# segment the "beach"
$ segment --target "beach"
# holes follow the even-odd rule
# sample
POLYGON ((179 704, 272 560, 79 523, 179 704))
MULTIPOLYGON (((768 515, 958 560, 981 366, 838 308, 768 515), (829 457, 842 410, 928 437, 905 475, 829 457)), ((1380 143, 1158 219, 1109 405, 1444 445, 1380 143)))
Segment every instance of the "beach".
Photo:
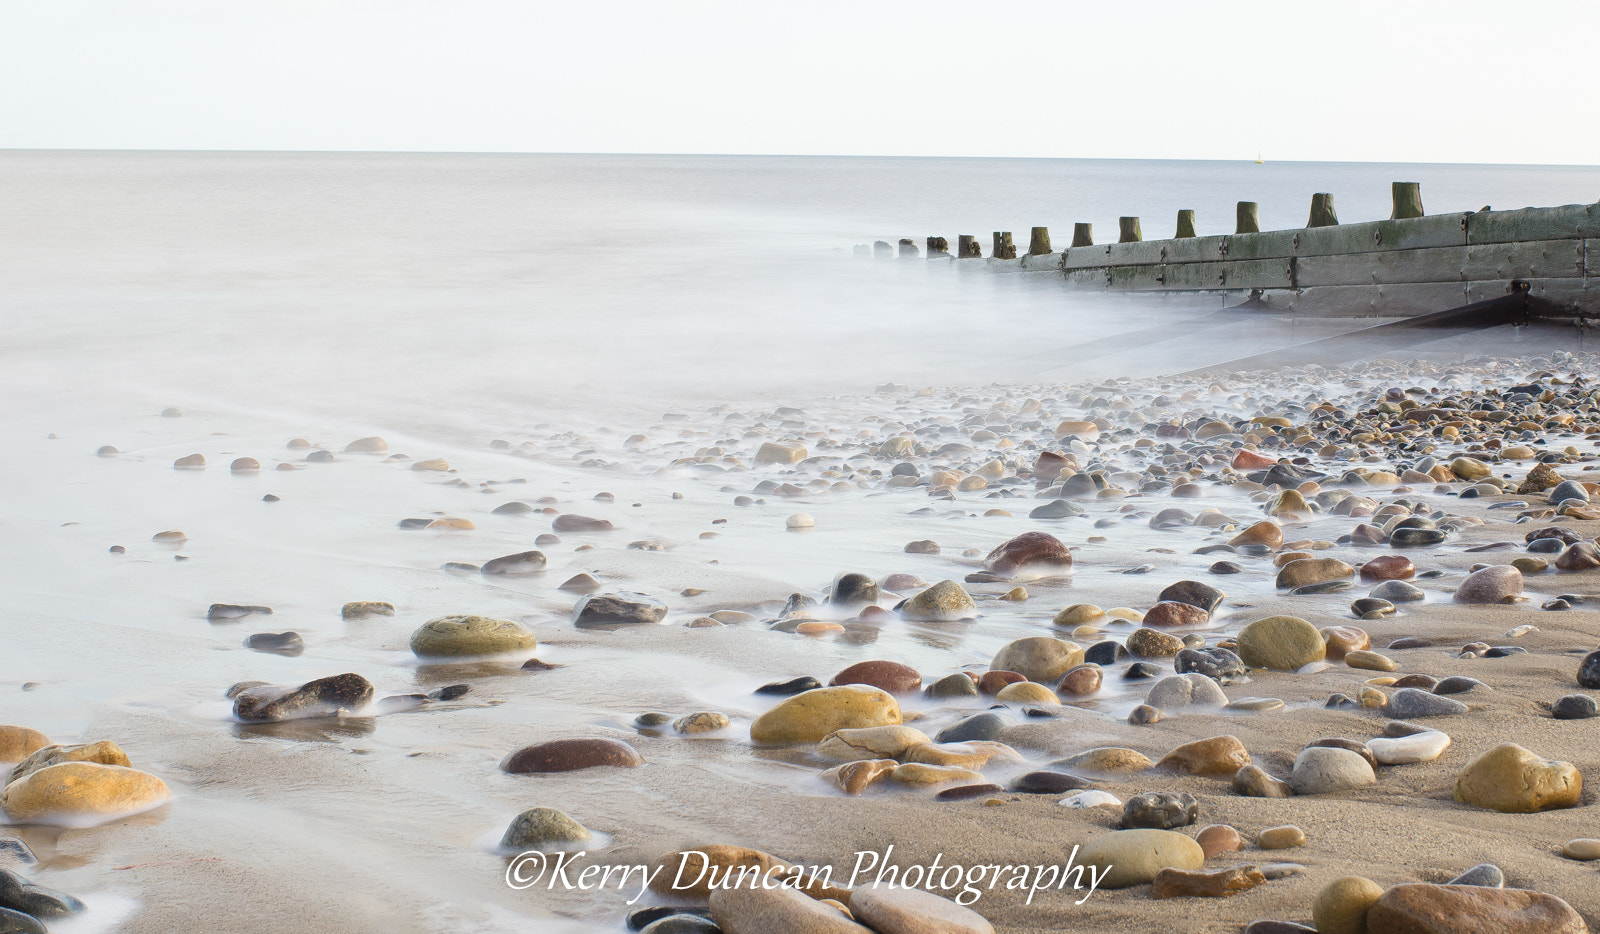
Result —
MULTIPOLYGON (((823 247, 840 218, 804 228, 804 261, 777 261, 785 222, 768 229, 760 266, 586 253, 553 273, 480 239, 445 255, 437 242, 344 255, 381 225, 359 210, 351 232, 312 231, 301 254, 249 260, 247 248, 283 230, 173 236, 188 254, 125 233, 99 248, 7 268, 8 302, 5 553, 0 721, 67 745, 111 741, 166 789, 127 802, 138 814, 13 819, 1 827, 36 859, 0 846, 0 865, 86 903, 49 931, 621 931, 631 910, 708 899, 612 883, 508 885, 507 828, 528 809, 553 808, 583 828, 576 866, 652 866, 683 851, 730 845, 847 879, 865 852, 911 866, 1055 866, 1125 826, 1125 804, 1146 792, 1193 795, 1194 818, 1165 830, 1189 838, 1222 823, 1240 842, 1185 871, 1261 868, 1263 879, 1227 897, 1153 898, 1150 879, 1115 888, 987 889, 967 906, 999 931, 1238 931, 1255 918, 1311 923, 1313 901, 1335 879, 1444 884, 1482 862, 1500 867, 1506 888, 1559 898, 1591 927, 1600 920, 1594 863, 1561 855, 1570 841, 1594 837, 1595 719, 1556 719, 1550 707, 1568 695, 1600 696, 1577 675, 1600 641, 1590 513, 1600 416, 1589 387, 1596 362, 1571 328, 1452 337, 1396 357, 1184 378, 1164 375, 1343 326, 1243 314, 1218 322, 1184 309, 1100 304, 1042 281, 868 260, 823 247), (1456 799, 1467 766, 1507 742, 1590 783, 1521 814, 1456 799), (1298 782, 1306 748, 1337 749, 1348 783, 1277 798, 1239 792, 1240 752, 1272 781, 1298 782), (774 715, 803 694, 757 690, 809 676, 820 690, 859 663, 851 717, 774 715), (1450 740, 1425 762, 1376 762, 1392 720, 1450 740), (918 730, 861 737, 884 766, 852 795, 833 731, 918 730), (500 620, 504 651, 454 654, 444 617, 500 620), (1191 650, 1218 650, 1184 690, 1232 705, 1150 696, 1191 650), (1076 344, 1167 324, 1174 341, 1078 358, 1076 344), (345 674, 354 698, 282 712, 288 690, 345 674), (979 679, 1040 637, 1031 645, 1068 669, 979 679), (628 764, 554 770, 541 743, 607 741, 556 751, 571 758, 614 753, 628 764), (1251 624, 1288 617, 1265 645, 1297 644, 1308 656, 1252 655, 1251 624), (1422 599, 1366 604, 1382 575, 1418 588, 1422 599), (1043 534, 1049 559, 999 560, 1009 542, 1043 534), (1263 850, 1261 832, 1291 824, 1304 844, 1263 850), (1074 808, 1061 802, 1097 790, 1117 803, 1074 808), (1543 464, 1558 483, 1528 481, 1543 464)), ((724 931, 755 908, 723 904, 724 931)))

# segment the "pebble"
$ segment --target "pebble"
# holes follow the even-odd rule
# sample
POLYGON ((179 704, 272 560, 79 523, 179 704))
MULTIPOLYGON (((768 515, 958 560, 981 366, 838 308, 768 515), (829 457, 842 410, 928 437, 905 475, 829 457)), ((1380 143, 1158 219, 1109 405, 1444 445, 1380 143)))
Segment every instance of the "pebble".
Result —
POLYGON ((993 712, 985 712, 966 717, 939 731, 935 736, 936 741, 941 743, 997 740, 1000 734, 1010 721, 1001 714, 993 712))
POLYGON ((146 811, 165 803, 172 794, 161 778, 130 767, 86 761, 66 761, 42 768, 11 781, 0 793, 0 808, 13 822, 53 824, 62 821, 76 823, 88 819, 97 821, 146 811))
POLYGON ((500 842, 501 849, 516 851, 547 848, 554 844, 582 843, 590 838, 590 832, 570 816, 554 808, 538 807, 521 812, 509 825, 500 842))
POLYGON ((417 657, 424 658, 496 655, 537 649, 537 639, 518 623, 472 615, 453 615, 434 618, 417 629, 410 638, 410 648, 417 657))
POLYGON ((1552 706, 1552 714, 1555 719, 1567 720, 1586 719, 1600 716, 1600 705, 1593 696, 1583 694, 1569 694, 1558 699, 1552 706))
POLYGON ((993 927, 980 914, 949 899, 923 889, 888 885, 863 885, 852 890, 849 906, 851 914, 864 925, 881 934, 993 934, 993 927))
POLYGON ((1555 896, 1527 890, 1419 883, 1403 883, 1389 888, 1371 906, 1366 915, 1366 931, 1375 934, 1391 932, 1421 932, 1425 934, 1467 934, 1480 931, 1502 934, 1586 934, 1588 928, 1581 916, 1563 900, 1555 896))
POLYGON ((1307 747, 1297 756, 1289 781, 1297 795, 1308 795, 1336 793, 1376 783, 1376 776, 1365 758, 1350 750, 1328 747, 1307 747))
POLYGON ((1127 774, 1148 770, 1153 764, 1149 758, 1136 750, 1125 747, 1095 747, 1076 754, 1056 763, 1067 768, 1094 774, 1127 774))
POLYGON ((1166 711, 1172 711, 1190 707, 1221 707, 1227 705, 1228 699, 1216 682, 1202 674, 1192 673, 1172 676, 1162 679, 1152 686, 1145 699, 1145 704, 1166 711))
MULTIPOLYGON (((1369 634, 1360 628, 1351 626, 1328 626, 1318 630, 1324 642, 1325 658, 1332 661, 1342 660, 1350 652, 1370 649, 1371 643, 1369 634)), ((1352 607, 1353 612, 1363 601, 1359 599, 1352 607)), ((1379 603, 1388 603, 1380 600, 1379 603)))
POLYGON ((900 763, 892 759, 865 759, 848 762, 823 771, 819 777, 834 785, 847 794, 858 795, 874 785, 886 780, 900 763))
POLYGON ((864 686, 852 685, 816 689, 789 697, 757 718, 751 726, 752 741, 762 744, 805 742, 816 743, 835 730, 898 724, 902 721, 900 708, 891 695, 879 689, 864 686))
POLYGON ((1126 650, 1130 655, 1140 658, 1174 658, 1184 647, 1183 641, 1176 636, 1145 627, 1141 627, 1128 636, 1126 643, 1126 650))
POLYGON ((1150 896, 1153 900, 1177 897, 1226 897, 1267 882, 1266 876, 1255 866, 1243 866, 1209 871, 1186 871, 1168 868, 1161 871, 1153 881, 1150 896))
POLYGON ((1292 797, 1295 793, 1292 786, 1288 783, 1271 775, 1257 765, 1247 765, 1237 771, 1232 777, 1231 786, 1237 794, 1248 797, 1277 798, 1292 797))
POLYGON ((1472 604, 1496 604, 1512 602, 1523 592, 1523 581, 1521 572, 1509 565, 1498 565, 1481 569, 1470 574, 1455 591, 1453 598, 1456 602, 1472 604))
POLYGON ((1583 861, 1589 861, 1600 860, 1600 839, 1594 838, 1579 838, 1569 841, 1562 849, 1561 854, 1568 859, 1583 861))
POLYGON ((1187 774, 1209 776, 1225 776, 1234 775, 1241 769, 1251 764, 1250 754, 1238 739, 1230 735, 1223 735, 1186 743, 1172 749, 1156 764, 1156 768, 1167 769, 1187 774))
MULTIPOLYGON (((1320 890, 1312 904, 1312 917, 1317 934, 1369 934, 1368 914, 1384 893, 1384 889, 1372 880, 1357 876, 1345 876, 1330 882, 1320 890)), ((1374 934, 1382 934, 1382 929, 1370 928, 1374 934)))
POLYGON ((1054 536, 1042 531, 1031 531, 1015 537, 999 545, 988 554, 984 563, 985 569, 994 574, 1011 575, 1022 568, 1036 565, 1057 569, 1070 567, 1072 563, 1072 554, 1066 545, 1054 536))
MULTIPOLYGON (((764 888, 756 887, 719 888, 709 893, 709 903, 713 918, 725 934, 771 934, 775 932, 793 932, 807 934, 865 934, 868 929, 852 921, 842 913, 795 889, 783 887, 764 888)), ((662 874, 670 878, 675 869, 670 868, 662 874)), ((673 892, 676 897, 683 897, 684 892, 673 892)))
POLYGON ((1083 647, 1069 641, 1040 636, 1022 638, 1009 643, 997 652, 990 664, 990 669, 1017 672, 1029 680, 1041 683, 1055 683, 1070 670, 1084 661, 1083 647))
POLYGON ((832 686, 857 684, 871 686, 895 694, 912 693, 922 688, 922 675, 913 668, 896 662, 884 660, 873 660, 854 663, 841 671, 828 682, 832 686))
POLYGON ((1204 860, 1204 852, 1194 840, 1179 832, 1156 829, 1114 830, 1095 837, 1083 845, 1077 860, 1081 865, 1098 867, 1105 873, 1101 888, 1116 889, 1152 882, 1161 870, 1172 868, 1191 871, 1200 869, 1204 860))
POLYGON ((822 687, 821 682, 814 677, 806 676, 801 676, 785 681, 770 682, 757 688, 753 693, 760 695, 768 695, 789 696, 822 687))
POLYGON ((959 584, 949 580, 943 580, 911 597, 900 608, 901 615, 906 619, 927 621, 953 621, 972 618, 977 615, 976 606, 971 597, 959 584))
POLYGON ((240 689, 234 695, 234 716, 243 721, 273 721, 309 717, 334 717, 357 713, 371 702, 374 692, 372 684, 359 674, 346 673, 310 681, 296 688, 260 683, 240 689))
POLYGON ((1366 744, 1379 764, 1387 765, 1410 764, 1431 761, 1438 758, 1451 744, 1451 737, 1441 732, 1428 730, 1401 737, 1376 737, 1366 744))
POLYGON ((655 624, 664 620, 668 612, 667 604, 643 594, 628 592, 588 594, 580 598, 574 607, 573 614, 575 628, 599 628, 616 625, 655 624))
POLYGON ((501 770, 515 774, 563 772, 604 766, 619 767, 636 767, 644 765, 645 761, 631 745, 616 739, 589 737, 552 740, 523 747, 507 755, 500 763, 501 770))
POLYGON ((955 673, 941 678, 928 686, 925 691, 926 695, 932 698, 951 698, 973 696, 978 696, 979 692, 978 684, 965 673, 955 673))
POLYGON ((1273 850, 1292 848, 1303 846, 1306 841, 1306 835, 1302 829, 1293 825, 1282 825, 1260 831, 1257 836, 1257 846, 1262 849, 1273 850))
POLYGON ((1290 616, 1273 616, 1251 622, 1242 629, 1237 638, 1237 651, 1242 660, 1251 667, 1293 671, 1325 657, 1326 649, 1322 634, 1306 620, 1290 616))
POLYGON ((355 601, 345 603, 341 609, 341 617, 347 620, 362 619, 377 616, 395 616, 395 607, 391 603, 379 601, 355 601))
POLYGON ((1057 794, 1090 788, 1093 784, 1089 780, 1069 773, 1050 770, 1030 771, 1013 780, 1011 791, 1033 794, 1057 794))
POLYGON ((1397 690, 1388 698, 1387 712, 1390 717, 1398 719, 1409 719, 1421 717, 1460 715, 1469 712, 1467 705, 1459 701, 1430 692, 1413 688, 1402 688, 1397 690))
POLYGON ((680 734, 694 734, 710 732, 726 728, 732 723, 726 715, 719 712, 703 711, 686 715, 673 722, 674 729, 680 734))
POLYGON ((1484 863, 1473 866, 1445 884, 1454 885, 1468 885, 1495 888, 1503 888, 1505 881, 1503 871, 1497 866, 1491 863, 1484 863))
POLYGON ((1591 689, 1600 689, 1600 650, 1587 654, 1580 664, 1576 675, 1576 679, 1580 687, 1591 689))
POLYGON ((1457 802, 1507 813, 1528 813, 1576 806, 1582 792, 1582 776, 1572 764, 1564 761, 1545 761, 1520 745, 1503 743, 1476 757, 1462 769, 1455 784, 1454 797, 1457 802))
POLYGON ((1247 680, 1248 669, 1241 658, 1231 650, 1215 646, 1198 648, 1186 648, 1179 651, 1174 660, 1174 668, 1179 674, 1195 673, 1222 684, 1231 684, 1247 680))
POLYGON ((298 656, 304 652, 304 642, 299 633, 291 631, 280 633, 257 633, 246 638, 244 646, 253 650, 289 656, 298 656))
POLYGON ((1128 798, 1124 805, 1121 826, 1126 829, 1139 828, 1170 829, 1189 825, 1195 822, 1199 808, 1198 800, 1191 794, 1184 792, 1144 792, 1128 798))
POLYGON ((1237 829, 1225 824, 1213 824, 1205 826, 1196 834, 1195 839, 1202 849, 1207 860, 1225 852, 1242 851, 1244 844, 1243 840, 1237 829))

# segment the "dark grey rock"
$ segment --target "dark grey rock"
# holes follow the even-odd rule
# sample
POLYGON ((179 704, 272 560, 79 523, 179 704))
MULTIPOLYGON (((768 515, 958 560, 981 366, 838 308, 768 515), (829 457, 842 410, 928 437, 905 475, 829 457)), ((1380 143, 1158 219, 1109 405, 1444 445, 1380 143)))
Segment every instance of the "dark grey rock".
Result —
POLYGON ((1226 575, 1242 573, 1244 569, 1239 565, 1230 561, 1223 560, 1216 562, 1208 568, 1210 573, 1222 575, 1226 575))
POLYGON ((360 674, 346 673, 308 682, 297 688, 270 684, 253 686, 239 691, 234 698, 234 714, 239 720, 259 722, 312 717, 342 716, 356 712, 372 701, 374 686, 360 674))
POLYGON ((239 605, 214 603, 208 608, 207 619, 212 620, 225 620, 242 618, 253 614, 270 615, 274 612, 271 607, 254 605, 239 605))
POLYGON ((762 695, 789 696, 822 687, 821 681, 811 676, 802 676, 786 681, 772 682, 758 687, 753 693, 762 695))
POLYGON ((1425 599, 1426 595, 1423 590, 1408 582, 1396 580, 1389 580, 1376 585, 1369 593, 1369 597, 1385 600, 1396 604, 1408 602, 1417 602, 1425 599))
POLYGON ((1208 613, 1214 612, 1216 608, 1226 596, 1222 591, 1198 581, 1182 580, 1166 587, 1157 597, 1158 602, 1169 601, 1191 605, 1204 610, 1208 613))
POLYGON ((649 925, 661 919, 677 916, 692 916, 710 919, 710 908, 671 906, 654 906, 635 910, 627 916, 626 925, 629 931, 641 931, 649 925))
POLYGON ((298 656, 304 652, 304 643, 302 637, 295 631, 279 633, 259 633, 249 636, 244 642, 245 647, 258 651, 289 656, 298 656))
POLYGON ((1437 683, 1433 689, 1433 693, 1440 695, 1449 695, 1469 692, 1479 687, 1485 687, 1484 682, 1477 679, 1463 676, 1448 676, 1437 683))
POLYGON ((1123 680, 1141 680, 1161 677, 1164 673, 1163 669, 1153 663, 1140 661, 1132 664, 1123 673, 1123 680))
POLYGON ((929 685, 925 690, 926 695, 933 698, 944 698, 977 696, 979 692, 976 682, 970 677, 963 673, 954 673, 941 678, 929 685))
POLYGON ((493 558, 480 566, 480 573, 487 575, 517 576, 540 573, 546 569, 548 559, 542 552, 534 550, 493 558))
POLYGON ((1011 787, 1013 791, 1032 794, 1058 794, 1095 787, 1088 779, 1064 772, 1049 770, 1041 770, 1026 773, 1014 780, 1011 787))
POLYGON ((1105 640, 1089 647, 1085 652, 1084 662, 1098 664, 1103 666, 1113 664, 1128 657, 1128 652, 1122 644, 1113 640, 1105 640))
POLYGON ((1030 511, 1029 518, 1040 519, 1053 519, 1073 517, 1083 515, 1083 509, 1063 499, 1058 499, 1039 506, 1030 511))
POLYGON ((1390 716, 1397 719, 1408 719, 1420 717, 1459 715, 1469 712, 1467 705, 1459 701, 1415 688, 1403 688, 1394 692, 1389 699, 1387 711, 1390 716))
POLYGON ((1452 879, 1446 884, 1498 888, 1504 887, 1505 881, 1502 870, 1496 865, 1489 863, 1483 863, 1474 866, 1452 879))
POLYGON ((1552 714, 1555 719, 1568 720, 1593 718, 1600 715, 1600 704, 1591 696, 1583 694, 1570 694, 1559 698, 1552 706, 1552 714))
POLYGON ((1179 651, 1174 662, 1175 670, 1180 674, 1194 672, 1215 680, 1221 684, 1233 684, 1248 680, 1248 669, 1239 656, 1231 650, 1215 646, 1200 648, 1186 648, 1179 651))
POLYGON ((574 609, 574 623, 577 628, 589 628, 622 624, 652 624, 661 622, 667 614, 669 608, 663 602, 642 594, 627 592, 588 594, 580 599, 574 609))
POLYGON ((882 597, 880 587, 874 579, 864 574, 852 572, 838 574, 830 588, 829 603, 838 606, 856 606, 874 603, 882 597))
POLYGON ((1125 803, 1121 826, 1125 829, 1145 828, 1170 829, 1193 824, 1198 816, 1198 801, 1193 795, 1185 792, 1144 792, 1130 797, 1125 803))
POLYGON ((10 909, 0 908, 0 934, 46 934, 47 930, 43 923, 30 915, 10 909))
POLYGON ((1009 723, 1008 719, 1002 715, 994 712, 984 712, 961 719, 940 731, 936 736, 936 741, 940 743, 973 741, 978 740, 997 740, 1001 732, 1009 723))
POLYGON ((65 917, 83 911, 86 907, 83 902, 66 893, 34 884, 11 870, 0 869, 0 906, 37 918, 50 918, 65 917))
POLYGON ((6 836, 8 837, 0 837, 0 860, 14 860, 27 865, 37 864, 38 860, 28 845, 22 839, 6 836))
POLYGON ((1600 689, 1600 651, 1595 651, 1587 655, 1581 662, 1576 676, 1578 684, 1582 687, 1589 689, 1600 689))

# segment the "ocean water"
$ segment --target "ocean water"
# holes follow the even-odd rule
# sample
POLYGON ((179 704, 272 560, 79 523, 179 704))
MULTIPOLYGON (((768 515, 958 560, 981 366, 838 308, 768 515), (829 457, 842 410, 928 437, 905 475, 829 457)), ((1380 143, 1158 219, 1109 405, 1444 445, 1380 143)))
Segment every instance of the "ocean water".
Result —
MULTIPOLYGON (((1029 605, 985 600, 982 623, 865 626, 832 643, 737 627, 589 635, 571 629, 572 596, 555 586, 579 570, 668 600, 675 625, 718 606, 759 608, 797 592, 819 594, 840 570, 961 578, 992 545, 1031 527, 1024 507, 991 518, 981 492, 949 504, 918 490, 846 489, 737 507, 733 499, 770 475, 664 469, 665 462, 710 446, 752 450, 762 436, 849 430, 853 443, 937 421, 950 436, 1079 380, 1127 376, 1139 381, 1349 326, 1255 318, 1245 327, 1196 327, 1197 310, 1069 292, 1053 277, 988 274, 982 265, 859 259, 852 246, 874 240, 1051 227, 1059 238, 1087 219, 1105 236, 1121 213, 1140 214, 1151 237, 1178 208, 1196 208, 1202 234, 1226 231, 1235 199, 1258 200, 1264 227, 1301 224, 1312 191, 1333 191, 1346 222, 1386 216, 1389 181, 1418 180, 1430 211, 1584 202, 1600 193, 1600 168, 704 157, 0 152, 0 472, 7 480, 0 506, 0 722, 27 723, 66 743, 113 738, 175 789, 173 805, 110 828, 20 831, 41 854, 40 879, 110 906, 82 929, 167 930, 220 903, 240 930, 617 930, 622 909, 600 894, 529 898, 499 883, 503 865, 483 848, 521 807, 558 803, 638 857, 704 823, 735 839, 749 811, 694 809, 725 792, 745 803, 762 794, 827 796, 813 764, 752 753, 734 734, 766 706, 753 686, 806 671, 822 677, 866 656, 899 659, 935 674, 983 664, 1008 640, 1037 632, 1067 602, 1147 606, 1155 580, 1202 572, 1191 554, 1145 554, 1168 536, 1122 518, 1100 543, 1085 521, 1062 531, 1084 555, 1071 584, 1039 582, 1029 605), (648 746, 651 767, 638 775, 527 783, 494 767, 505 752, 549 734, 628 732, 634 711, 725 710, 737 723, 727 737, 648 746), (384 696, 473 684, 459 708, 266 727, 233 722, 223 690, 242 679, 292 684, 343 671, 362 672, 384 696), (518 619, 541 638, 539 656, 566 668, 529 677, 511 665, 419 665, 405 639, 425 619, 462 611, 518 619), (562 536, 545 575, 497 581, 445 568, 529 549, 550 518, 494 515, 498 503, 549 497, 558 509, 613 520, 619 532, 562 536), (376 433, 411 457, 446 457, 456 472, 441 475, 342 451, 347 441, 376 433), (293 629, 304 636, 305 654, 286 658, 243 649, 246 634, 293 629), (272 605, 274 615, 220 623, 205 619, 211 602, 272 605), (469 517, 471 531, 400 532, 400 518, 469 517), (345 600, 391 600, 394 619, 342 621, 345 600), (1097 338, 1159 327, 1172 337, 1109 353, 1097 338), (905 541, 943 538, 944 555, 904 554, 905 541), (816 515, 813 532, 787 533, 784 520, 798 510, 816 515), (308 462, 295 437, 329 450, 333 463, 308 462), (174 471, 174 459, 204 454, 206 471, 174 471), (237 456, 259 458, 261 472, 229 472, 237 456), (635 539, 665 542, 663 553, 626 548, 635 539), (168 528, 188 534, 179 545, 151 541, 168 528), (1146 561, 1163 563, 1149 576, 1120 573, 1146 561)), ((1110 741, 1138 691, 1111 683, 1085 712, 1085 733, 1110 741)), ((1221 489, 1185 505, 1254 512, 1246 497, 1221 489)), ((1272 595, 1260 581, 1229 586, 1244 597, 1272 595)), ((1274 387, 1307 399, 1336 385, 1274 387)), ((1495 337, 1457 352, 1515 350, 1495 337)))
POLYGON ((1235 200, 1259 201, 1263 229, 1303 225, 1312 192, 1331 191, 1345 222, 1387 217, 1390 181, 1419 181, 1430 212, 1584 202, 1600 196, 1600 167, 1283 164, 1133 161, 679 156, 62 152, 0 152, 0 369, 13 398, 47 384, 54 403, 137 398, 147 404, 308 413, 445 430, 468 421, 484 431, 571 414, 648 411, 664 404, 904 382, 946 385, 1163 370, 1167 348, 1119 361, 1073 355, 1074 344, 1155 322, 1138 306, 1065 293, 1056 282, 859 261, 850 252, 855 243, 976 233, 987 249, 990 231, 1046 225, 1063 241, 1075 221, 1092 221, 1101 240, 1115 234, 1118 215, 1142 215, 1146 237, 1164 236, 1177 208, 1196 209, 1200 234, 1230 231, 1235 200))

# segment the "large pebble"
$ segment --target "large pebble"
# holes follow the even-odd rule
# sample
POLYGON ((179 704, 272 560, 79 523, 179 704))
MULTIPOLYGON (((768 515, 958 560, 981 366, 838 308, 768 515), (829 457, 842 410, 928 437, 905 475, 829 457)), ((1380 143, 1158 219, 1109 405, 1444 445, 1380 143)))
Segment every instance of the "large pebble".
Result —
POLYGON ((1367 916, 1371 908, 1383 894, 1383 888, 1371 880, 1357 876, 1346 876, 1330 882, 1319 892, 1312 905, 1312 917, 1318 934, 1368 934, 1367 916))
POLYGON ((1325 658, 1326 648, 1322 634, 1306 620, 1290 616, 1271 616, 1248 624, 1237 636, 1237 651, 1244 662, 1252 667, 1292 671, 1325 658))
POLYGON ((1157 764, 1158 768, 1169 769, 1188 774, 1215 776, 1235 775, 1239 770, 1251 764, 1251 756, 1240 740, 1230 735, 1224 735, 1185 743, 1171 750, 1157 764))
POLYGON ((1374 784, 1376 777, 1370 764, 1360 754, 1344 749, 1329 747, 1307 747, 1297 756, 1289 781, 1297 795, 1311 795, 1335 793, 1374 784))
POLYGON ((245 721, 274 721, 297 718, 342 716, 359 712, 371 702, 374 692, 372 684, 359 674, 347 673, 310 681, 296 688, 259 683, 235 693, 234 716, 245 721))
POLYGON ((913 746, 932 743, 931 739, 919 729, 901 725, 836 730, 824 737, 818 744, 817 750, 820 754, 836 760, 846 761, 890 758, 899 759, 913 746))
POLYGON ((1397 690, 1389 697, 1386 710, 1389 716, 1396 719, 1409 719, 1423 717, 1458 715, 1467 713, 1469 709, 1467 705, 1452 698, 1415 688, 1402 688, 1397 690))
POLYGON ((1202 674, 1190 673, 1165 678, 1155 684, 1144 699, 1146 704, 1167 711, 1173 711, 1188 707, 1221 707, 1227 705, 1228 699, 1216 682, 1202 674))
POLYGON ((1185 792, 1145 792, 1131 797, 1125 802, 1121 826, 1126 829, 1143 828, 1171 829, 1192 824, 1197 819, 1199 806, 1198 801, 1193 795, 1185 792))
MULTIPOLYGON (((719 888, 710 893, 709 902, 713 917, 724 934, 776 934, 781 931, 796 934, 870 934, 870 929, 854 922, 841 912, 793 888, 762 888, 756 887, 719 888)), ((683 893, 672 893, 681 898, 683 893)))
POLYGON ((1600 689, 1600 650, 1588 654, 1580 663, 1576 677, 1578 684, 1582 687, 1589 689, 1600 689))
POLYGON ((161 778, 132 768, 89 762, 66 762, 41 769, 7 785, 0 795, 0 808, 15 822, 26 823, 78 822, 87 819, 105 819, 141 812, 158 806, 171 798, 171 792, 161 778))
POLYGON ((1067 546, 1054 536, 1042 531, 1031 531, 1010 539, 993 549, 985 559, 985 568, 992 573, 1009 576, 1022 568, 1035 565, 1054 568, 1071 567, 1072 555, 1067 546))
POLYGON ((1496 565, 1479 570, 1470 574, 1455 591, 1453 598, 1456 602, 1472 604, 1496 604, 1512 602, 1523 592, 1523 578, 1521 572, 1508 565, 1496 565))
POLYGON ((1022 638, 1009 643, 999 650, 990 664, 990 669, 1017 672, 1029 680, 1045 684, 1054 684, 1069 670, 1082 663, 1084 653, 1081 646, 1069 641, 1040 636, 1022 638))
POLYGON ((851 685, 866 685, 893 693, 908 693, 920 690, 923 678, 915 669, 900 663, 884 660, 873 660, 854 663, 841 671, 829 681, 830 686, 851 685))
POLYGON ((36 751, 52 744, 45 734, 27 727, 12 725, 0 725, 0 762, 20 762, 36 751))
POLYGON ((586 841, 590 836, 590 832, 570 816, 554 808, 536 807, 525 811, 518 815, 508 827, 501 840, 500 847, 510 850, 525 850, 586 841))
POLYGON ((1554 934, 1587 934, 1588 928, 1582 917, 1565 901, 1555 896, 1529 890, 1420 883, 1404 883, 1390 887, 1367 911, 1365 934, 1554 934))
POLYGON ((952 621, 972 618, 977 615, 976 604, 960 584, 949 580, 943 580, 909 598, 900 609, 901 615, 907 619, 927 621, 952 621))
POLYGON ((1274 585, 1280 589, 1289 589, 1335 581, 1348 580, 1354 575, 1354 568, 1345 562, 1332 558, 1302 558, 1287 563, 1280 569, 1274 585))
POLYGON ((1116 889, 1151 882, 1164 869, 1199 870, 1203 864, 1204 853, 1199 844, 1185 834, 1161 829, 1134 829, 1113 831, 1093 838, 1079 851, 1078 862, 1082 865, 1093 865, 1106 873, 1101 888, 1116 889))
POLYGON ((643 594, 628 592, 594 593, 583 596, 574 607, 574 623, 577 628, 588 628, 627 624, 647 624, 660 623, 668 613, 667 605, 656 599, 643 594))
POLYGON ((1545 761, 1520 745, 1503 743, 1478 756, 1464 767, 1455 784, 1454 797, 1457 802, 1507 813, 1528 813, 1576 806, 1582 792, 1582 778, 1577 768, 1565 761, 1545 761))
POLYGON ((852 685, 816 689, 787 698, 755 720, 751 727, 751 739, 757 743, 772 744, 804 742, 815 743, 837 730, 901 724, 901 711, 893 696, 879 689, 852 685))
POLYGON ((1437 731, 1428 731, 1397 738, 1377 737, 1367 741, 1366 745, 1380 764, 1387 765, 1409 764, 1431 761, 1437 758, 1449 747, 1451 740, 1448 735, 1437 731))
POLYGON ((854 917, 881 934, 993 934, 992 925, 976 912, 951 900, 922 889, 885 885, 868 885, 853 888, 849 906, 854 917))
POLYGON ((622 767, 638 767, 646 762, 632 746, 619 740, 595 737, 560 739, 533 744, 514 751, 505 757, 500 764, 501 770, 514 774, 563 772, 603 766, 622 767))
POLYGON ((410 638, 410 646, 414 654, 420 658, 495 655, 536 649, 537 639, 518 623, 474 615, 451 615, 429 620, 416 630, 410 638))

